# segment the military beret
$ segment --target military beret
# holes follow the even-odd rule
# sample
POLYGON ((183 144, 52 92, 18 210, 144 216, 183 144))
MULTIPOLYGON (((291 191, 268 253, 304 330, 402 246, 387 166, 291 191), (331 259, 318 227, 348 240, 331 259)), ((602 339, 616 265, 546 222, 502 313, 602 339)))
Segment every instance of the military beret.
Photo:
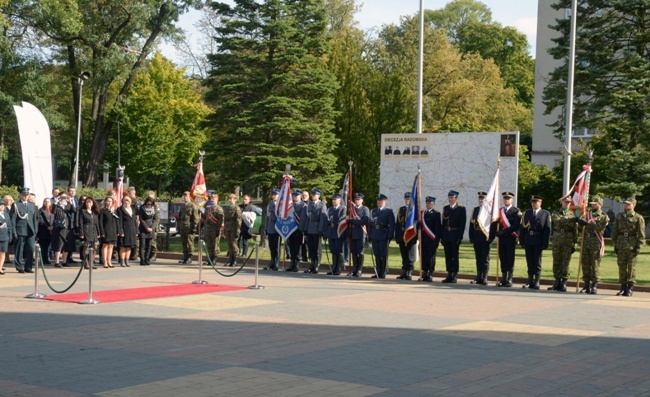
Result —
POLYGON ((6 205, 5 201, 2 199, 0 199, 0 205, 6 205))
POLYGON ((355 193, 354 196, 355 199, 363 199, 366 197, 361 193, 355 193))
POLYGON ((483 197, 487 196, 487 192, 481 191, 480 191, 477 193, 479 198, 485 198, 483 197))
POLYGON ((532 195, 531 198, 531 202, 538 201, 542 201, 543 199, 543 197, 539 195, 532 195))
POLYGON ((280 190, 278 189, 272 189, 271 193, 273 194, 271 195, 278 195, 280 194, 280 190))
POLYGON ((436 202, 436 198, 431 196, 427 196, 425 200, 425 202, 430 203, 434 203, 436 202))
POLYGON ((590 198, 589 202, 590 206, 592 204, 597 204, 602 205, 603 201, 599 196, 595 195, 590 198))
POLYGON ((322 193, 319 189, 315 188, 314 187, 311 191, 312 194, 319 195, 319 196, 323 194, 322 193))
POLYGON ((459 193, 459 192, 452 190, 451 189, 448 193, 448 197, 458 197, 459 193))
POLYGON ((406 192, 403 197, 406 198, 411 198, 411 192, 406 192))
POLYGON ((386 195, 380 193, 377 198, 378 201, 382 200, 383 201, 387 200, 388 199, 386 195))
POLYGON ((511 192, 505 191, 502 193, 502 197, 505 198, 513 198, 514 196, 515 195, 511 192))
POLYGON ((623 201, 623 203, 628 204, 636 204, 637 202, 635 198, 631 197, 628 198, 624 200, 626 201, 623 201))
POLYGON ((29 193, 29 188, 25 187, 21 187, 23 188, 19 188, 18 191, 20 195, 28 195, 29 193))
POLYGON ((302 191, 297 189, 293 191, 293 194, 294 196, 298 195, 302 195, 302 191))
POLYGON ((335 193, 332 195, 332 199, 340 199, 342 198, 341 194, 337 193, 335 193))

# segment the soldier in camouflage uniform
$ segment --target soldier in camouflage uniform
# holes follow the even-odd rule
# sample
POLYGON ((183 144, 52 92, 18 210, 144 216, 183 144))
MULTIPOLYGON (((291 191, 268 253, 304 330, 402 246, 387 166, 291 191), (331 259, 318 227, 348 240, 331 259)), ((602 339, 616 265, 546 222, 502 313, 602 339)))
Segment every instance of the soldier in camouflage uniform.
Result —
POLYGON ((618 259, 617 260, 619 268, 619 280, 621 284, 621 289, 616 295, 632 296, 635 282, 635 268, 641 245, 645 244, 645 222, 643 217, 634 211, 636 200, 633 198, 629 198, 624 201, 624 212, 617 214, 614 223, 612 234, 612 239, 618 259))
POLYGON ((220 252, 219 245, 219 239, 221 230, 224 220, 224 212, 222 208, 218 203, 219 198, 215 192, 210 195, 210 206, 206 206, 204 226, 205 238, 208 257, 212 263, 216 264, 217 257, 220 252))
POLYGON ((553 271, 555 282, 553 286, 548 288, 548 290, 554 290, 562 292, 566 292, 566 285, 569 275, 569 267, 571 259, 571 255, 576 251, 575 247, 578 237, 578 229, 575 223, 576 218, 574 212, 569 207, 572 200, 569 196, 561 200, 561 209, 554 211, 551 216, 551 222, 553 230, 551 240, 553 244, 552 255, 553 253, 553 271))
POLYGON ((155 214, 156 214, 154 223, 153 228, 154 232, 153 237, 151 243, 151 252, 149 260, 151 262, 156 262, 156 255, 158 250, 157 247, 157 239, 160 225, 161 217, 161 211, 160 207, 155 199, 155 192, 149 190, 147 197, 153 198, 154 202, 155 214))
POLYGON ((181 241, 183 248, 183 258, 179 263, 187 264, 191 264, 194 247, 194 235, 199 218, 199 213, 198 208, 191 200, 190 192, 186 191, 183 195, 184 202, 179 211, 179 222, 181 241))
POLYGON ((581 251, 584 287, 579 293, 584 293, 597 294, 597 285, 599 280, 600 272, 601 250, 604 244, 603 235, 605 229, 609 221, 608 215, 601 211, 602 205, 602 199, 598 196, 593 196, 589 203, 591 206, 591 216, 583 215, 578 221, 579 225, 583 227, 584 241, 581 251))
POLYGON ((235 194, 231 193, 228 198, 229 205, 224 212, 224 233, 228 246, 228 254, 230 258, 228 266, 232 267, 237 265, 236 261, 239 253, 239 248, 237 242, 240 232, 242 220, 242 212, 240 207, 236 205, 237 197, 235 194))

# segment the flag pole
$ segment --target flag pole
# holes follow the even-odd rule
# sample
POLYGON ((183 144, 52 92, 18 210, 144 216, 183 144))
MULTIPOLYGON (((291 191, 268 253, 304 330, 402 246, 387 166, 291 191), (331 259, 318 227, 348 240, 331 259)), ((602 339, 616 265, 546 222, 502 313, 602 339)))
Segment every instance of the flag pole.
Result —
MULTIPOLYGON (((500 249, 500 238, 497 238, 496 262, 495 269, 496 274, 495 279, 495 286, 498 287, 499 285, 499 275, 500 259, 499 255, 500 249)), ((497 171, 500 171, 500 166, 501 161, 500 157, 498 157, 497 166, 497 171)), ((500 222, 497 222, 497 231, 499 231, 501 226, 500 222)), ((499 173, 499 180, 497 184, 498 187, 500 187, 500 172, 499 173)), ((500 194, 497 190, 496 194, 500 196, 500 194)), ((489 231, 488 233, 488 240, 489 238, 489 231)), ((496 207, 499 208, 499 206, 496 207)), ((499 211, 500 213, 500 208, 499 211)))
POLYGON ((421 198, 422 194, 421 177, 421 170, 420 163, 418 163, 418 183, 417 190, 418 188, 417 200, 416 207, 417 205, 418 227, 417 239, 418 249, 418 253, 420 265, 420 269, 419 273, 420 279, 422 278, 424 273, 423 271, 422 248, 422 221, 421 198))
MULTIPOLYGON (((581 216, 586 213, 586 208, 587 202, 589 195, 591 169, 591 165, 593 160, 593 151, 589 151, 588 158, 588 164, 589 170, 585 176, 585 194, 581 197, 581 201, 580 206, 581 216)), ((582 260, 584 248, 585 234, 586 227, 584 225, 582 228, 582 233, 580 251, 578 267, 577 275, 576 288, 576 293, 578 293, 580 289, 580 277, 582 260)))
MULTIPOLYGON (((352 247, 352 223, 350 217, 350 211, 353 204, 353 200, 352 193, 353 195, 352 174, 352 170, 353 162, 351 159, 348 163, 349 167, 349 182, 347 204, 346 202, 347 207, 346 209, 347 211, 348 223, 347 227, 349 236, 348 237, 348 272, 347 276, 352 276, 353 270, 352 264, 353 260, 352 247)), ((362 272, 362 269, 359 270, 362 272)))

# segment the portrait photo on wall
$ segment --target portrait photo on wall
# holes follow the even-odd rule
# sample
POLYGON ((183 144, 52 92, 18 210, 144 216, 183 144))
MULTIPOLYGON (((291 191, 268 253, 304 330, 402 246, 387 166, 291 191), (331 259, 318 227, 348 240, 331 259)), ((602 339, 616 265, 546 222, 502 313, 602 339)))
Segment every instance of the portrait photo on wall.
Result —
POLYGON ((502 157, 514 157, 516 154, 516 135, 512 134, 505 134, 501 136, 500 155, 502 157))

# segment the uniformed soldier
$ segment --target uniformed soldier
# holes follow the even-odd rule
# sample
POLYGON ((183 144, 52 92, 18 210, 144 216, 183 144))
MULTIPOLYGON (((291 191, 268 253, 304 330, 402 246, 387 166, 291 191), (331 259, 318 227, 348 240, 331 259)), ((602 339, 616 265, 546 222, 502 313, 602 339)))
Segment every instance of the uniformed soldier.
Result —
MULTIPOLYGON (((301 227, 300 227, 303 237, 301 248, 301 262, 309 263, 307 238, 305 232, 303 232, 301 227)), ((301 200, 304 204, 302 211, 305 211, 310 199, 308 190, 304 190, 302 193, 302 200, 301 200)))
POLYGON ((280 190, 276 189, 272 189, 272 201, 268 204, 265 223, 265 232, 268 238, 269 246, 271 254, 271 262, 269 266, 264 268, 264 270, 273 270, 277 271, 279 269, 278 265, 279 261, 279 251, 280 237, 275 227, 277 217, 276 214, 276 207, 279 197, 280 190))
POLYGON ((475 254, 477 277, 469 283, 476 284, 487 285, 488 275, 489 277, 490 253, 491 245, 495 237, 495 232, 493 227, 489 228, 487 237, 484 232, 478 219, 479 212, 483 205, 487 192, 478 192, 478 206, 474 208, 470 219, 469 236, 470 241, 473 245, 475 254))
POLYGON ((638 255, 640 251, 640 246, 645 244, 645 222, 643 217, 634 211, 636 204, 636 199, 632 198, 628 198, 623 202, 624 206, 624 211, 616 215, 612 235, 612 241, 614 242, 615 252, 618 258, 617 262, 619 269, 619 280, 621 284, 621 290, 616 294, 624 296, 632 296, 635 283, 635 269, 638 255))
POLYGON ((441 281, 444 283, 457 283, 457 274, 459 270, 459 248, 462 241, 466 224, 466 212, 465 207, 457 203, 459 193, 451 189, 448 194, 448 200, 449 204, 443 207, 442 220, 442 236, 441 240, 444 247, 447 277, 441 281))
POLYGON ((421 238, 422 244, 422 269, 423 273, 421 281, 428 282, 432 282, 432 275, 435 270, 436 254, 442 233, 442 229, 441 216, 440 212, 434 209, 436 198, 428 195, 425 199, 425 204, 426 208, 423 214, 423 221, 421 226, 422 230, 421 238))
POLYGON ((332 255, 332 268, 328 275, 340 275, 341 268, 344 266, 343 245, 346 240, 347 234, 347 229, 339 238, 338 231, 339 222, 347 216, 347 210, 345 206, 341 204, 341 196, 338 192, 332 195, 332 205, 327 212, 327 226, 325 230, 324 236, 328 241, 329 248, 332 255))
POLYGON ((552 230, 551 240, 553 244, 553 272, 555 280, 554 285, 547 290, 556 290, 562 292, 566 292, 566 285, 569 275, 569 267, 571 259, 571 255, 576 251, 575 247, 578 237, 578 229, 575 224, 576 219, 574 212, 570 209, 571 197, 566 197, 561 200, 561 209, 554 211, 551 216, 552 230))
POLYGON ((194 250, 194 235, 199 218, 199 212, 198 208, 191 200, 190 192, 186 191, 183 195, 184 203, 179 210, 179 223, 181 240, 183 248, 183 258, 179 263, 188 264, 192 263, 192 257, 194 250))
POLYGON ((289 236, 288 240, 289 254, 291 261, 291 266, 285 270, 291 272, 298 272, 300 263, 300 252, 304 237, 301 228, 300 230, 301 216, 303 211, 303 207, 306 205, 302 200, 302 191, 295 189, 292 195, 293 199, 293 205, 294 217, 299 227, 289 236))
POLYGON ((210 260, 214 264, 216 264, 218 254, 220 253, 219 244, 219 238, 224 219, 224 212, 218 201, 218 195, 214 191, 210 195, 210 206, 206 205, 204 227, 207 254, 210 260))
POLYGON ((496 235, 499 239, 498 251, 502 276, 501 280, 497 286, 512 287, 512 280, 515 262, 515 252, 517 241, 519 237, 518 233, 520 228, 521 216, 521 211, 516 207, 512 205, 514 196, 512 192, 507 191, 502 193, 502 197, 504 206, 500 210, 500 221, 496 235))
POLYGON ((604 239, 603 234, 609 221, 608 215, 602 211, 602 199, 598 196, 593 196, 588 204, 591 205, 591 214, 586 214, 577 219, 578 224, 583 228, 584 240, 581 253, 584 286, 580 292, 583 293, 597 294, 597 285, 599 281, 600 271, 601 252, 604 252, 604 239))
POLYGON ((323 192, 314 187, 311 191, 311 200, 303 209, 303 215, 301 216, 302 230, 307 236, 310 264, 310 268, 305 271, 305 273, 317 274, 321 259, 322 252, 321 249, 321 237, 325 230, 327 223, 327 205, 319 199, 323 192))
POLYGON ((24 187, 19 189, 20 199, 13 204, 10 211, 11 222, 13 225, 13 239, 15 239, 14 248, 14 263, 16 270, 20 273, 33 273, 33 262, 35 246, 35 237, 38 230, 37 209, 35 205, 28 200, 29 192, 29 188, 24 187))
POLYGON ((539 285, 542 263, 542 252, 547 249, 550 241, 551 223, 551 217, 549 212, 541 208, 542 201, 542 197, 534 194, 531 198, 531 209, 526 210, 522 216, 520 231, 520 243, 525 250, 528 270, 528 282, 521 287, 539 290, 539 285))
MULTIPOLYGON (((143 204, 143 200, 138 197, 137 196, 136 188, 134 186, 130 186, 127 190, 127 193, 132 200, 132 207, 134 210, 134 215, 136 219, 136 224, 139 224, 139 210, 142 204, 143 204)), ((140 239, 136 237, 135 244, 135 248, 131 252, 131 256, 130 254, 129 260, 134 261, 136 260, 137 256, 140 251, 139 246, 140 248, 140 239)))
POLYGON ((414 263, 416 259, 417 251, 417 239, 412 239, 407 243, 405 242, 404 235, 406 228, 406 218, 411 199, 411 193, 407 191, 404 195, 404 199, 405 205, 399 208, 396 218, 395 233, 395 239, 399 246, 402 262, 402 273, 396 279, 412 280, 411 274, 414 269, 414 263))
POLYGON ((369 228, 369 237, 371 241, 374 256, 377 269, 377 273, 371 278, 377 278, 384 279, 386 274, 388 255, 388 246, 395 233, 395 217, 392 209, 386 207, 387 196, 383 194, 379 194, 377 201, 377 208, 373 209, 371 213, 369 228))
POLYGON ((242 210, 236 205, 237 197, 233 192, 228 197, 228 201, 229 205, 224 212, 224 233, 228 246, 228 254, 230 259, 228 266, 232 267, 237 265, 237 257, 239 253, 239 248, 237 242, 240 232, 242 220, 242 210))
POLYGON ((350 217, 351 241, 351 251, 353 266, 352 276, 361 278, 364 260, 364 250, 365 242, 368 236, 368 227, 370 220, 370 212, 368 208, 362 204, 365 196, 361 193, 355 193, 354 196, 353 212, 350 217))

